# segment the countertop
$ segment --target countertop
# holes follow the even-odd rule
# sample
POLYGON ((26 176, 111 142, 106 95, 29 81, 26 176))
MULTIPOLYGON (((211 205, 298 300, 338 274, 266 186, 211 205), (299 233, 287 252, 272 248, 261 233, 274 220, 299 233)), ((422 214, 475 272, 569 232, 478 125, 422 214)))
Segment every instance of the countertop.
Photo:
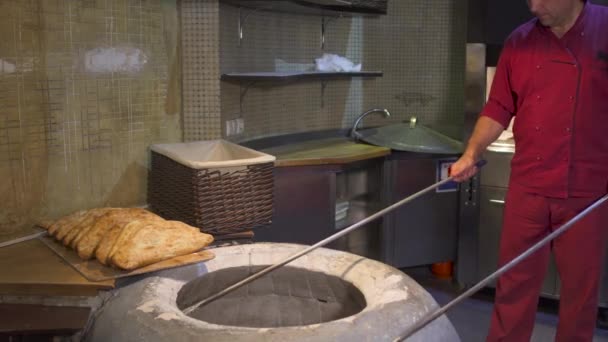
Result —
POLYGON ((388 148, 371 145, 363 143, 357 143, 345 137, 336 137, 332 138, 325 138, 293 143, 259 150, 262 152, 267 153, 276 157, 275 166, 279 167, 292 166, 341 164, 382 157, 390 154, 391 150, 388 148))
POLYGON ((112 289, 115 284, 113 280, 98 282, 92 282, 87 280, 39 240, 35 239, 8 246, 0 249, 0 295, 30 295, 53 296, 96 296, 98 291, 112 289))

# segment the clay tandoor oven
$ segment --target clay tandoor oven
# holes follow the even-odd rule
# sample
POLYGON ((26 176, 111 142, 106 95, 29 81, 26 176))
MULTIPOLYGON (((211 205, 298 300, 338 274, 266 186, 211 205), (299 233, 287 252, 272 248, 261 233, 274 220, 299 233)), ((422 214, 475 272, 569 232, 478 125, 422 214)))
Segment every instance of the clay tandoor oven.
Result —
MULTIPOLYGON (((216 258, 190 268, 195 271, 187 275, 168 272, 155 277, 145 279, 120 289, 99 312, 85 338, 90 341, 331 341, 391 341, 424 315, 437 307, 437 303, 423 288, 402 272, 387 265, 349 253, 322 248, 316 250, 228 295, 194 311, 189 317, 182 310, 194 303, 240 280, 264 266, 276 263, 302 250, 307 246, 288 244, 262 243, 218 248, 213 250, 216 258)), ((407 341, 459 341, 458 334, 444 315, 414 335, 407 341)))

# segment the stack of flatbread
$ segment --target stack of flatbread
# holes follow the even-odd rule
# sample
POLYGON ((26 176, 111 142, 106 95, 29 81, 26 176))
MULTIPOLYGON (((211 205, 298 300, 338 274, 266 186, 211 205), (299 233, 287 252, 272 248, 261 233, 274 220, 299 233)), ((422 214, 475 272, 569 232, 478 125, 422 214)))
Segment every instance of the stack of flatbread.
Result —
POLYGON ((59 219, 47 227, 49 234, 76 251, 80 258, 87 260, 94 257, 101 263, 105 265, 113 265, 126 270, 131 270, 177 256, 189 254, 200 250, 213 242, 213 236, 203 233, 197 228, 178 221, 168 221, 149 211, 139 208, 97 208, 95 209, 78 211, 59 219))

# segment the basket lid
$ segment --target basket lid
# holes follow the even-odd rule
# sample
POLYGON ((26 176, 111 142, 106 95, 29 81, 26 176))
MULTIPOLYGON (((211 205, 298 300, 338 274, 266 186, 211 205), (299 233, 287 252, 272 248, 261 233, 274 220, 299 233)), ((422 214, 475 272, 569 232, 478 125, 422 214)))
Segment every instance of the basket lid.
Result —
POLYGON ((276 157, 221 139, 217 140, 200 141, 180 143, 158 144, 151 145, 151 150, 161 154, 179 163, 195 169, 218 168, 224 167, 243 166, 270 162, 274 162, 276 157))

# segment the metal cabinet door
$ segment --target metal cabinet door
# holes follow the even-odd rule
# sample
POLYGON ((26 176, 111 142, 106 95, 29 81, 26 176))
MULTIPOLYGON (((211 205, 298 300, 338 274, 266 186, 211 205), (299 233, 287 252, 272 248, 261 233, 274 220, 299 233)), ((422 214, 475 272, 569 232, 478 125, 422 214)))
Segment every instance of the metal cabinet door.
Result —
MULTIPOLYGON (((382 209, 384 205, 382 189, 384 185, 382 176, 384 171, 383 166, 383 160, 374 160, 358 164, 334 174, 335 192, 334 207, 337 213, 339 204, 347 206, 341 218, 335 215, 331 217, 335 228, 332 234, 351 226, 357 223, 382 209)), ((372 259, 384 261, 381 256, 381 249, 380 240, 383 218, 378 218, 341 237, 326 246, 327 247, 345 251, 372 259)))
MULTIPOLYGON (((503 188, 484 186, 480 186, 480 209, 478 259, 478 279, 480 280, 498 269, 498 253, 503 216, 504 203, 507 189, 503 188)), ((557 286, 558 279, 556 266, 552 255, 550 261, 541 292, 543 296, 554 297, 558 295, 557 286)), ((489 286, 494 287, 495 281, 489 286)))
POLYGON ((488 163, 479 171, 480 183, 481 186, 487 186, 504 188, 508 187, 510 172, 510 165, 513 155, 512 153, 505 153, 489 151, 484 152, 484 158, 488 163))
MULTIPOLYGON (((481 186, 479 196, 480 218, 479 222, 478 257, 478 280, 482 279, 496 270, 498 265, 498 251, 503 215, 504 201, 506 194, 506 189, 493 187, 481 186)), ((490 286, 494 287, 496 282, 492 282, 490 286)))
POLYGON ((325 238, 333 233, 334 197, 333 191, 335 184, 334 172, 321 169, 308 167, 287 167, 285 168, 276 168, 274 175, 274 209, 272 222, 269 227, 263 227, 255 230, 255 240, 266 242, 284 242, 306 244, 313 244, 325 238))
MULTIPOLYGON (((390 219, 392 234, 391 244, 392 256, 391 264, 396 267, 405 267, 429 264, 446 261, 455 260, 456 255, 458 216, 458 192, 428 193, 407 204, 395 210, 390 219)), ((391 196, 393 203, 406 197, 436 182, 437 159, 432 158, 416 159, 394 160, 391 163, 393 197, 391 196)))

